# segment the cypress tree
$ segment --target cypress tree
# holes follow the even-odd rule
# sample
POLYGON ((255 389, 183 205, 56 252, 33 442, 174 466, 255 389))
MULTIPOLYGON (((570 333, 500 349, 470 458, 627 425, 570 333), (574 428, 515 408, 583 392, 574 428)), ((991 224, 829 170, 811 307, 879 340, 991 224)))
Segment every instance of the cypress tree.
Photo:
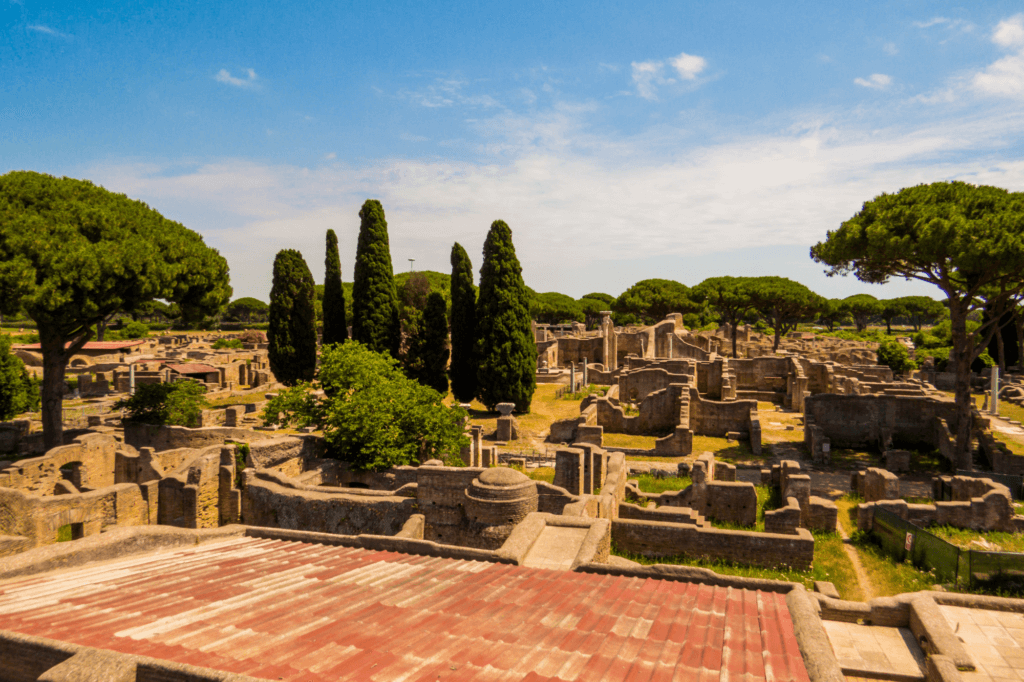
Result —
POLYGON ((436 291, 429 294, 423 315, 422 323, 410 343, 407 371, 411 378, 444 394, 448 391, 447 367, 449 358, 448 325, 446 310, 446 303, 442 294, 436 291))
POLYGON ((536 387, 535 376, 537 352, 532 334, 529 310, 529 295, 522 277, 520 264, 516 256, 510 227, 500 219, 492 224, 484 246, 477 311, 477 345, 479 398, 490 409, 500 402, 514 402, 517 412, 529 412, 532 396, 536 387))
POLYGON ((387 230, 383 207, 378 200, 367 200, 360 211, 361 223, 354 272, 352 338, 362 343, 375 352, 389 352, 393 358, 397 358, 401 339, 396 291, 394 282, 387 230))
POLYGON ((314 305, 315 293, 313 277, 300 252, 293 250, 282 250, 276 255, 273 271, 273 281, 269 304, 268 357, 271 369, 278 381, 289 387, 301 381, 311 381, 316 367, 316 330, 314 305))
POLYGON ((451 389, 454 396, 461 402, 468 403, 477 396, 477 368, 475 348, 477 330, 476 309, 476 293, 473 283, 472 265, 467 253, 460 244, 455 243, 451 252, 452 273, 450 283, 451 313, 451 363, 449 372, 451 380, 451 389))
POLYGON ((343 342, 347 340, 348 336, 345 307, 345 299, 341 276, 340 262, 337 237, 333 229, 329 229, 326 234, 326 248, 325 273, 323 303, 323 331, 322 340, 324 345, 343 342))

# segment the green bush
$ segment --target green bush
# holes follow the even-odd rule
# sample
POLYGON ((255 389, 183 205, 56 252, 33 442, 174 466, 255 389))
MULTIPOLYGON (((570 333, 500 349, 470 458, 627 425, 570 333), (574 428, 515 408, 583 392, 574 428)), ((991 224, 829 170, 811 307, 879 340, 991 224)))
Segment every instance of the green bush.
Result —
POLYGON ((907 348, 901 343, 895 340, 888 340, 881 343, 877 350, 878 360, 879 364, 888 366, 896 374, 902 374, 917 367, 916 362, 910 358, 907 348))
POLYGON ((121 336, 126 339, 137 339, 146 337, 149 333, 149 326, 144 323, 136 321, 131 321, 125 325, 124 329, 121 332, 121 336))
POLYGON ((243 348, 244 344, 240 339, 236 339, 218 338, 212 345, 212 349, 218 350, 221 349, 238 349, 243 348))
POLYGON ((21 359, 11 353, 11 339, 5 335, 0 335, 0 420, 7 419, 25 412, 33 412, 39 409, 40 403, 39 382, 30 377, 21 359))
POLYGON ((262 416, 265 423, 316 427, 323 431, 330 456, 350 462, 356 470, 380 470, 399 465, 411 465, 434 457, 453 463, 466 439, 462 423, 465 411, 445 405, 440 393, 406 377, 390 355, 373 352, 362 343, 350 342, 328 346, 322 352, 319 370, 313 384, 301 384, 280 393, 267 404, 262 416), (324 396, 313 393, 315 388, 323 388, 324 396))
POLYGON ((160 425, 176 425, 194 428, 198 426, 203 408, 208 404, 204 396, 205 387, 195 382, 187 380, 173 383, 147 384, 137 386, 135 394, 114 404, 115 409, 125 409, 129 420, 144 423, 160 425))

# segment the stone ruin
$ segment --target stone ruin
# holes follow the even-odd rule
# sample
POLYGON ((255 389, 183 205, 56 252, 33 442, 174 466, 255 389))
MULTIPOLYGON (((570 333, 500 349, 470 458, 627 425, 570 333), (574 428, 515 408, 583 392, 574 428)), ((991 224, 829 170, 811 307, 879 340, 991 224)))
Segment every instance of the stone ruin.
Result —
POLYGON ((933 478, 933 504, 911 504, 900 498, 899 478, 889 471, 876 467, 851 474, 851 490, 865 499, 858 507, 858 528, 867 531, 872 529, 875 508, 885 509, 905 520, 920 526, 938 525, 980 531, 1024 532, 1024 516, 1016 514, 1011 493, 1007 487, 990 479, 964 476, 941 476, 933 478), (950 501, 943 501, 943 487, 950 492, 950 501))

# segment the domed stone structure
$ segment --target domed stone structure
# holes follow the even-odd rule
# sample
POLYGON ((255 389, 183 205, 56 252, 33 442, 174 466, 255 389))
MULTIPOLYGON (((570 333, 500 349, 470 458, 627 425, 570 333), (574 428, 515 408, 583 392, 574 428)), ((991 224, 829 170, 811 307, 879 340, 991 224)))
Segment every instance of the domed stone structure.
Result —
POLYGON ((480 534, 486 545, 497 549, 508 537, 514 527, 530 513, 538 510, 538 494, 535 482, 521 472, 505 467, 488 468, 475 479, 465 491, 465 512, 468 520, 480 534))

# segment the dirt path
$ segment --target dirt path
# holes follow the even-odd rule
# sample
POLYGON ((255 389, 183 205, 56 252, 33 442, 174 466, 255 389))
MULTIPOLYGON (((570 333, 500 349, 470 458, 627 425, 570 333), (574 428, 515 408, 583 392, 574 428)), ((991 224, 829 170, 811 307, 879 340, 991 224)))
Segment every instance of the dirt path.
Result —
POLYGON ((860 585, 864 601, 867 601, 874 597, 876 593, 873 585, 867 573, 860 562, 858 554, 849 537, 841 523, 837 525, 837 529, 843 541, 843 547, 852 563, 858 582, 860 585))

